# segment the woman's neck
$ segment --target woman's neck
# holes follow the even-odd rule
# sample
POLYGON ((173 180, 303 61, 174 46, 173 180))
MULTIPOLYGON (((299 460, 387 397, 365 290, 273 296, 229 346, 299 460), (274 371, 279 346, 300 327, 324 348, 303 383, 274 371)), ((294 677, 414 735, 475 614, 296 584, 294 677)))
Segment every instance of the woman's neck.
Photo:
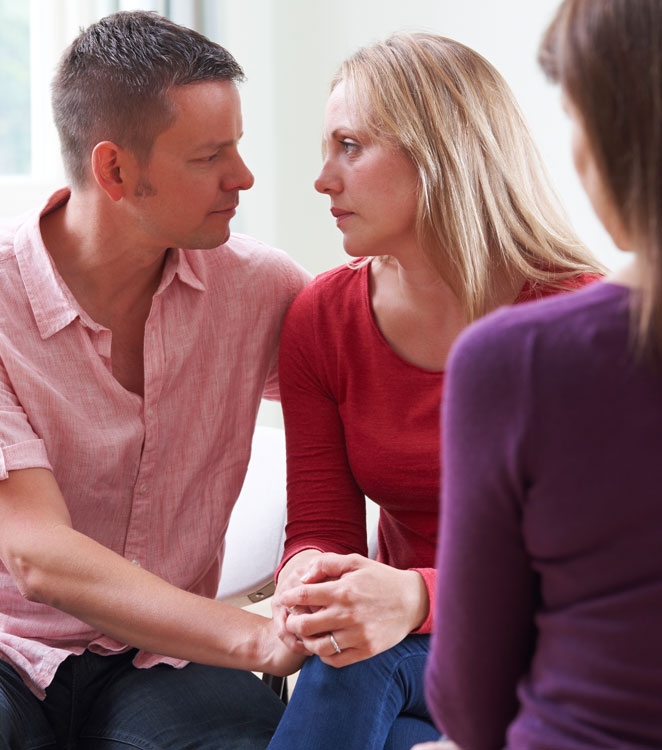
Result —
MULTIPOLYGON (((449 349, 457 336, 469 322, 463 303, 451 286, 425 257, 404 262, 390 257, 374 260, 370 269, 370 296, 374 318, 384 337, 394 351, 409 362, 431 370, 444 370, 449 349)), ((488 312, 500 306, 513 303, 521 291, 524 281, 520 275, 496 274, 485 306, 488 312)))

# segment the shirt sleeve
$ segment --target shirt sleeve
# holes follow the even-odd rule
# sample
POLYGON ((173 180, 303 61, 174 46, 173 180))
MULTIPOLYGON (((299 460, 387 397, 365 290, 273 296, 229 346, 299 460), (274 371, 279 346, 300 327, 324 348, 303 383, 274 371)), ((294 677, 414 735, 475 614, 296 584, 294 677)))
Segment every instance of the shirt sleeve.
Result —
POLYGON ((9 471, 30 468, 44 468, 52 470, 46 451, 44 442, 36 435, 31 426, 24 410, 13 390, 4 362, 0 361, 0 480, 7 479, 9 471))
POLYGON ((288 518, 284 556, 281 566, 291 557, 304 549, 314 548, 324 552, 367 554, 365 498, 357 484, 350 469, 338 401, 323 366, 323 341, 319 340, 316 330, 315 311, 316 290, 314 284, 298 296, 286 317, 281 338, 280 357, 280 385, 285 425, 287 449, 288 518))
POLYGON ((505 746, 506 728, 517 712, 516 684, 527 669, 535 634, 533 618, 537 581, 531 569, 521 529, 522 504, 525 488, 528 412, 531 402, 528 388, 532 342, 525 334, 508 338, 481 321, 460 337, 451 355, 444 397, 442 506, 437 564, 439 575, 436 609, 436 627, 426 671, 426 695, 432 716, 440 729, 461 747, 499 750, 505 746))

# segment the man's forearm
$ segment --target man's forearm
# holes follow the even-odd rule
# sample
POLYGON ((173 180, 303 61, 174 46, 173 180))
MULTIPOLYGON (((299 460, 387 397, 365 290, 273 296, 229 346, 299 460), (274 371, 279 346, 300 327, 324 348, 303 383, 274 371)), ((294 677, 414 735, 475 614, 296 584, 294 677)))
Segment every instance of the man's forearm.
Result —
POLYGON ((60 609, 121 642, 158 654, 215 665, 256 670, 270 667, 273 633, 270 620, 223 603, 187 592, 168 583, 72 528, 67 508, 51 473, 41 468, 10 472, 10 477, 0 483, 0 513, 3 519, 0 529, 0 557, 24 597, 60 609))

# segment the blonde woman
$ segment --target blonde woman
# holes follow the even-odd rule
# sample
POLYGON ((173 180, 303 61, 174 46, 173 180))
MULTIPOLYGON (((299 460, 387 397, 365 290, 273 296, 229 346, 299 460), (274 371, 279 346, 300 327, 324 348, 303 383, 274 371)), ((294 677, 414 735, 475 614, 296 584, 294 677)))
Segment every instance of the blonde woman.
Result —
POLYGON ((417 740, 438 738, 423 703, 422 678, 432 621, 439 486, 439 411, 447 352, 458 334, 469 322, 501 305, 521 302, 583 285, 598 270, 595 262, 578 243, 551 193, 523 119, 505 82, 485 59, 461 44, 430 34, 399 35, 360 51, 344 63, 333 84, 325 115, 323 168, 314 186, 330 198, 331 210, 353 263, 320 276, 293 304, 285 324, 281 345, 280 379, 288 442, 288 520, 286 548, 273 607, 285 644, 310 655, 271 749, 408 748, 417 740), (365 495, 381 505, 378 561, 366 558, 365 495))
POLYGON ((494 314, 463 334, 451 358, 444 408, 444 484, 439 565, 438 625, 426 679, 430 709, 441 728, 465 750, 508 748, 512 750, 646 749, 662 747, 662 399, 662 97, 662 3, 657 0, 565 0, 542 42, 540 60, 550 77, 561 84, 564 104, 572 125, 572 151, 577 171, 596 213, 618 247, 633 254, 631 264, 615 276, 576 294, 494 314), (478 375, 486 366, 503 385, 498 397, 478 375), (461 448, 472 445, 471 459, 461 448))

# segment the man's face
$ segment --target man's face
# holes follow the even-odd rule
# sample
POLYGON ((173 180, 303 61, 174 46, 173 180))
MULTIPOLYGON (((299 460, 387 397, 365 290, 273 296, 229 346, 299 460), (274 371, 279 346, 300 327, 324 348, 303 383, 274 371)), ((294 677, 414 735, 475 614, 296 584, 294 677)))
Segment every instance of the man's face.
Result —
POLYGON ((230 236, 229 224, 239 202, 239 191, 249 189, 255 180, 238 153, 238 142, 242 134, 242 123, 239 93, 234 83, 227 81, 207 81, 172 88, 169 95, 176 116, 173 124, 155 138, 149 162, 136 179, 131 200, 135 223, 147 243, 157 247, 212 248, 224 243, 230 236))

